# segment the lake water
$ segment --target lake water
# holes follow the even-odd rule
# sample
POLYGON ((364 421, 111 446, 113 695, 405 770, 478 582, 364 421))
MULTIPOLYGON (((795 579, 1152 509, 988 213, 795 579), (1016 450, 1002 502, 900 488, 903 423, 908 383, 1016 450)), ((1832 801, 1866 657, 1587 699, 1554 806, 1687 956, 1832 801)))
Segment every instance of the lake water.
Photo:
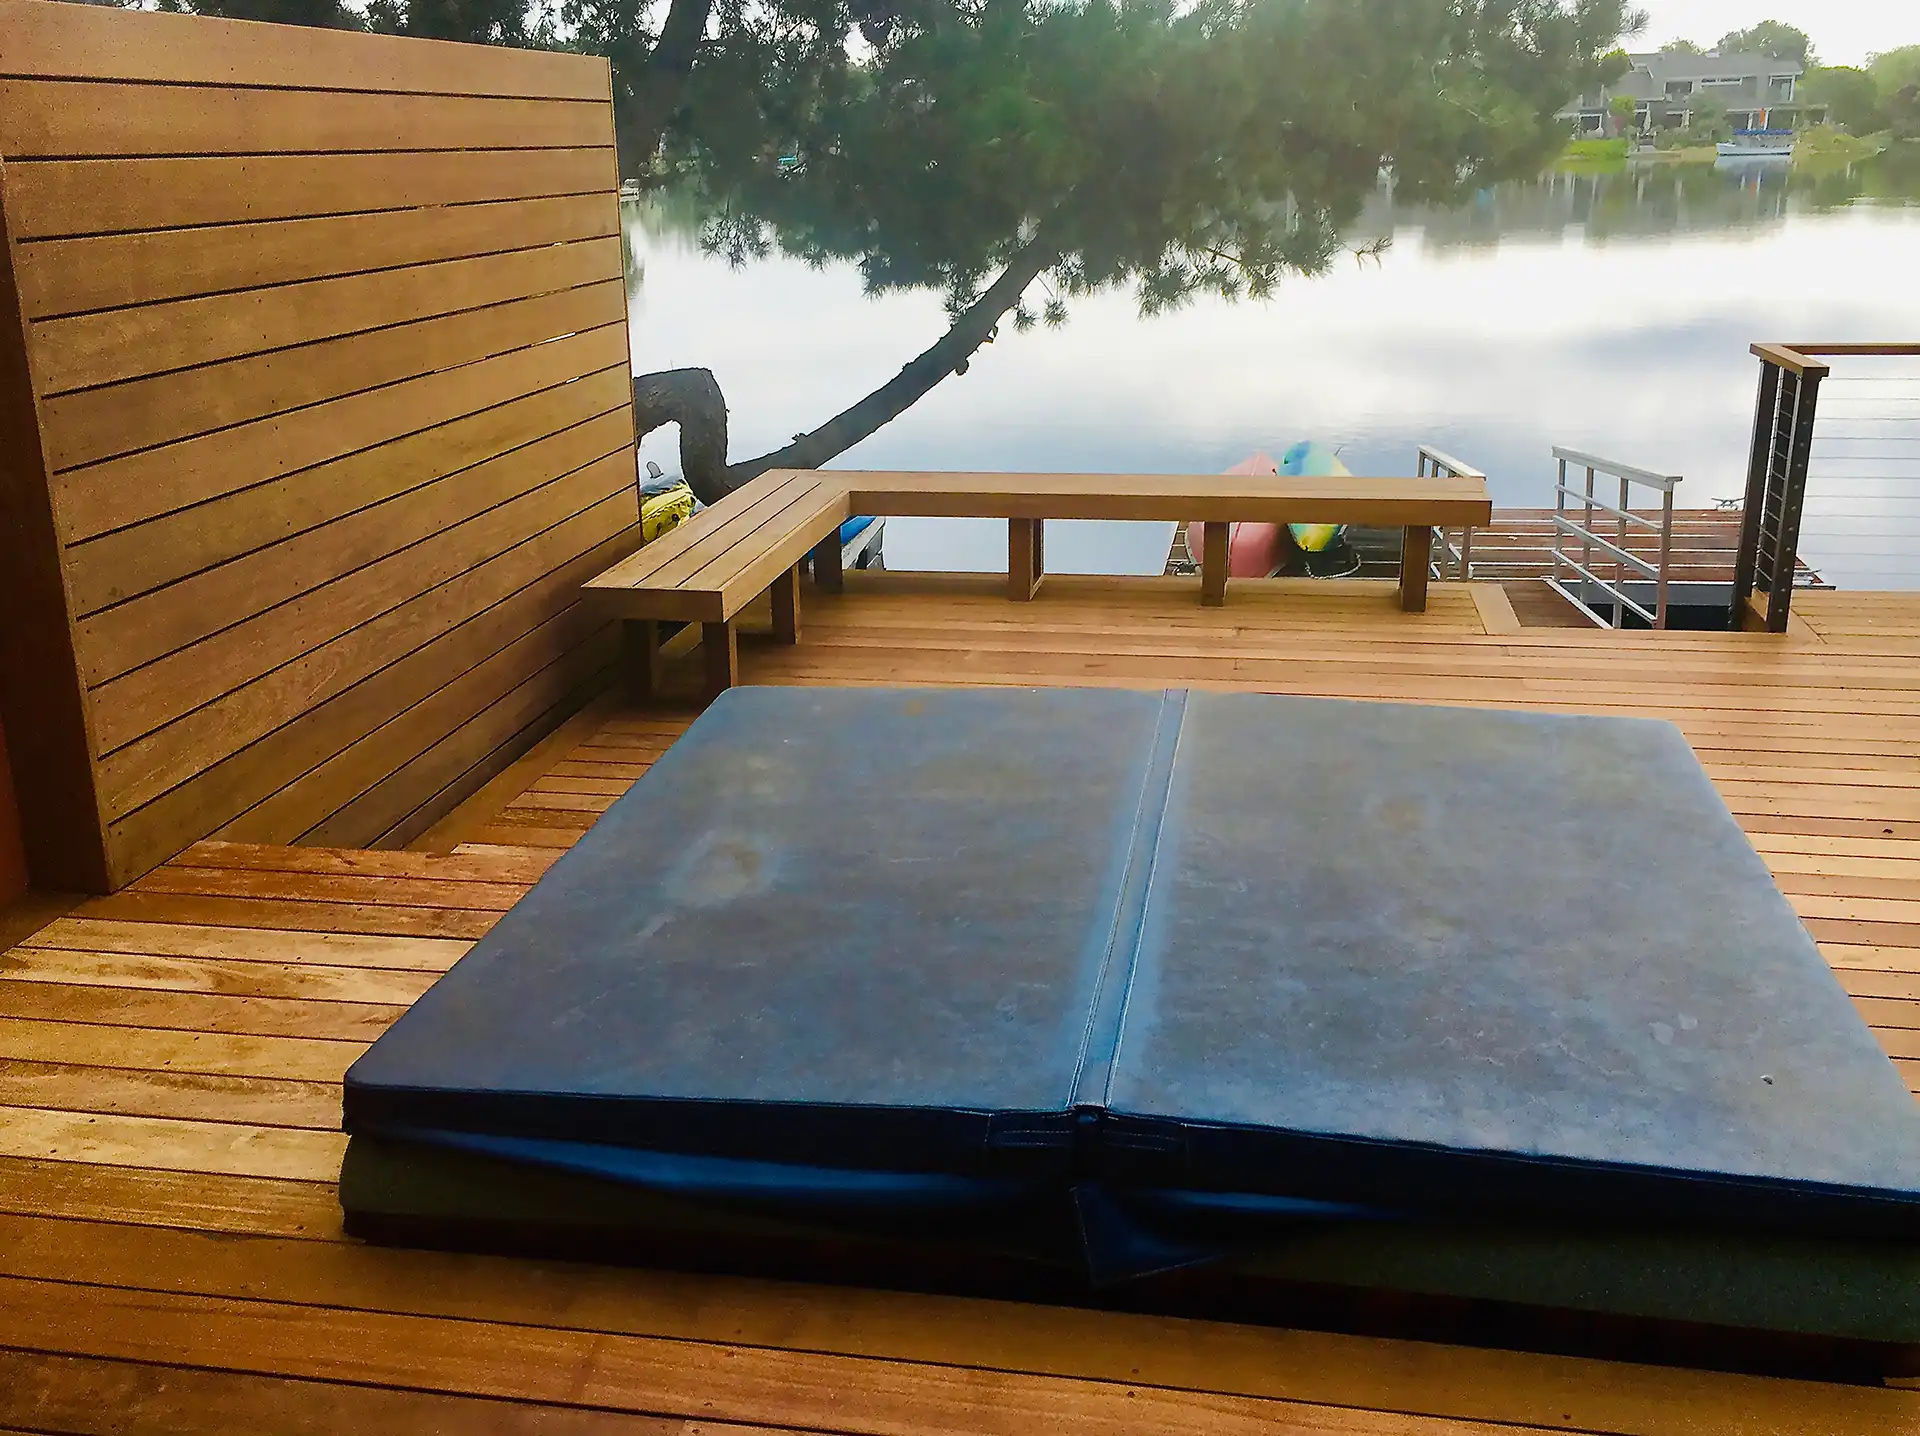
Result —
MULTIPOLYGON (((1144 321, 1123 293, 1076 302, 1065 328, 1001 336, 910 410, 835 462, 850 468, 1216 472, 1262 448, 1274 454, 1303 437, 1331 443, 1355 474, 1412 474, 1417 444, 1429 443, 1485 470, 1497 506, 1551 506, 1555 443, 1684 477, 1677 501, 1698 508, 1742 492, 1757 372, 1751 341, 1920 340, 1920 177, 1873 162, 1814 180, 1780 166, 1664 166, 1503 186, 1452 212, 1399 207, 1382 191, 1355 229, 1354 245, 1391 235, 1379 259, 1342 258, 1326 276, 1287 281, 1268 302, 1201 302, 1173 315, 1144 321)), ((696 364, 713 370, 729 400, 732 458, 762 453, 821 422, 890 376, 946 327, 937 294, 863 295, 857 272, 773 258, 737 270, 704 254, 665 204, 628 205, 635 372, 696 364)), ((1835 374, 1824 410, 1801 552, 1842 586, 1920 586, 1920 364, 1835 374), (1883 442, 1847 447, 1846 419, 1883 442), (1872 428, 1884 409, 1906 424, 1872 428)), ((1004 524, 962 520, 897 520, 887 528, 886 561, 891 568, 990 569, 1005 567, 1004 524)), ((1166 533, 1154 525, 1050 524, 1048 566, 1058 571, 1158 572, 1166 533)), ((641 452, 677 468, 672 430, 653 434, 641 452)))

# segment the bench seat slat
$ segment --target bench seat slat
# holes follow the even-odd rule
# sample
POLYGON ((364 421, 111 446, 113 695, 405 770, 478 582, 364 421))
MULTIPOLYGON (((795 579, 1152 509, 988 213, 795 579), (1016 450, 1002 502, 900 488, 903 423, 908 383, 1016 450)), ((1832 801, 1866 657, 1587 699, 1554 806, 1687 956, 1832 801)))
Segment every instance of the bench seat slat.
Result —
POLYGON ((1260 475, 948 473, 774 470, 759 477, 585 585, 611 612, 625 618, 725 623, 853 514, 902 516, 1244 522, 1331 522, 1405 528, 1477 526, 1491 522, 1492 505, 1482 478, 1336 478, 1260 475))
POLYGON ((660 537, 583 586, 591 593, 604 597, 621 616, 694 621, 722 621, 733 615, 723 610, 725 583, 750 562, 748 555, 762 551, 798 520, 817 521, 823 509, 844 504, 843 489, 814 475, 790 472, 757 479, 660 537))
POLYGON ((999 474, 992 473, 910 474, 842 472, 834 476, 848 486, 850 511, 906 516, 1281 522, 1339 522, 1386 527, 1423 523, 1451 526, 1485 524, 1491 520, 1491 504, 1483 479, 1339 478, 1214 475, 999 474))
POLYGON ((741 487, 635 551, 583 586, 588 589, 618 589, 650 581, 661 567, 706 537, 735 522, 768 491, 764 486, 771 474, 741 487))

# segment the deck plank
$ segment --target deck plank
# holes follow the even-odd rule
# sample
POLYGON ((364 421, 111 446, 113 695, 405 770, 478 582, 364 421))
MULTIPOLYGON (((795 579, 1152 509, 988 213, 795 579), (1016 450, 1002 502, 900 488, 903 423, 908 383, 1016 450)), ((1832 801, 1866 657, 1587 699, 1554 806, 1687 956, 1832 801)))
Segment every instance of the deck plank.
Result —
POLYGON ((1617 1431, 1891 1431, 1920 1413, 1920 1399, 1906 1393, 1388 1342, 1380 1340, 973 1301, 365 1248, 346 1241, 211 1237, 187 1231, 30 1218, 0 1218, 0 1345, 29 1323, 58 1328, 63 1351, 141 1361, 179 1341, 166 1320, 192 1323, 198 1365, 276 1375, 337 1379, 848 1431, 1022 1431, 1042 1429, 1201 1430, 1415 1431, 1479 1429, 1478 1420, 1617 1431), (85 1319, 61 1321, 46 1292, 81 1287, 89 1294, 85 1319), (1371 1391, 1390 1424, 1356 1406, 1358 1391, 1371 1391), (142 1309, 159 1332, 110 1317, 142 1309))
MULTIPOLYGON (((493 785, 470 819, 456 812, 435 836, 453 852, 389 852, 199 843, 135 888, 57 916, 0 959, 0 1349, 0 1391, 0 1426, 42 1431, 460 1430, 637 1433, 1142 1431, 1501 1432, 1521 1428, 1630 1433, 1920 1430, 1920 1393, 951 1298, 366 1248, 343 1237, 337 1200, 339 1079, 346 1065, 684 733, 691 712, 604 708, 493 785)), ((1489 630, 1470 593, 1439 584, 1427 615, 1401 615, 1376 585, 1244 584, 1221 612, 1198 610, 1187 587, 1059 577, 1015 615, 1000 582, 850 573, 844 597, 809 594, 803 644, 743 643, 746 682, 1184 685, 1664 717, 1679 723, 1910 1088, 1920 1079, 1920 598, 1812 593, 1799 603, 1812 637, 1489 630)))

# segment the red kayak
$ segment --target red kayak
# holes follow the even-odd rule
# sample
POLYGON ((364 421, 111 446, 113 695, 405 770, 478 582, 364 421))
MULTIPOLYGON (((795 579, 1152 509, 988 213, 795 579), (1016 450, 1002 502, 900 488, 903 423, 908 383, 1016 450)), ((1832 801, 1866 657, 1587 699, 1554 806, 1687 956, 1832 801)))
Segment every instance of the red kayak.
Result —
MULTIPOLYGON (((1230 578, 1256 578, 1272 576, 1284 566, 1289 545, 1281 524, 1237 522, 1230 525, 1228 548, 1230 578)), ((1264 452, 1259 452, 1223 472, 1237 475, 1278 475, 1276 461, 1264 452)), ((1187 549, 1197 564, 1203 551, 1204 523, 1190 522, 1187 526, 1187 549)))

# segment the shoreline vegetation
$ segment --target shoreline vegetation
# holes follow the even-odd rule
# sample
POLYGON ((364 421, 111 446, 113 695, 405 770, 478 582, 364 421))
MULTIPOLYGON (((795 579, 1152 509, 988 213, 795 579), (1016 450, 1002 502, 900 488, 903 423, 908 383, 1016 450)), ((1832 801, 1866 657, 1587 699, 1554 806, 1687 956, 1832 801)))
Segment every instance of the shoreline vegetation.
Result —
MULTIPOLYGON (((1718 157, 1714 143, 1666 149, 1631 148, 1626 137, 1573 139, 1569 142, 1551 168, 1562 172, 1583 173, 1623 170, 1631 166, 1711 163, 1718 157)), ((1853 163, 1884 152, 1894 144, 1920 143, 1895 141, 1889 132, 1860 137, 1829 125, 1813 126, 1797 132, 1792 163, 1795 168, 1829 168, 1853 163)))

